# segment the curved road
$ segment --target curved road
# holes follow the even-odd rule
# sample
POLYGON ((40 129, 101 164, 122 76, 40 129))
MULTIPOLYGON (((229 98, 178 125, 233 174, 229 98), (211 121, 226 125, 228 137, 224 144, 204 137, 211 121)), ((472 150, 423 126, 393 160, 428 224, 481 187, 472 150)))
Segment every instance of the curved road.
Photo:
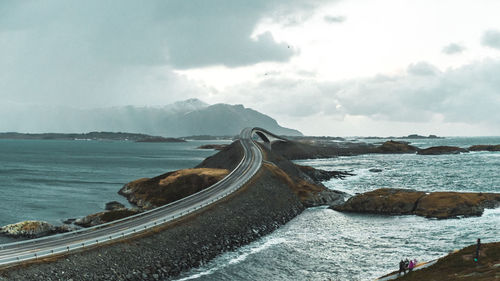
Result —
POLYGON ((271 136, 275 135, 261 128, 244 128, 240 134, 240 142, 244 151, 244 156, 240 163, 229 175, 210 187, 190 196, 155 209, 116 221, 94 227, 66 233, 30 240, 0 245, 0 266, 12 264, 71 251, 125 237, 176 219, 213 203, 225 197, 238 189, 254 176, 261 166, 262 160, 262 154, 259 148, 252 139, 253 133, 258 132, 259 136, 263 133, 271 136))

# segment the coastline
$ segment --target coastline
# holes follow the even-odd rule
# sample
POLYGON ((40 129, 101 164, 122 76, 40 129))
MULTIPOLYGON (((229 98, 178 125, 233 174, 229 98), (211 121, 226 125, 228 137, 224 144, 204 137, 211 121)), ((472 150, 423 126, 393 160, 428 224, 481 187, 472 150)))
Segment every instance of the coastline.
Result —
MULTIPOLYGON (((385 171, 385 169, 383 169, 383 171, 381 175, 384 175, 385 171)), ((373 175, 380 175, 377 173, 373 173, 373 175)), ((421 157, 419 156, 413 156, 416 157, 421 157)), ((455 156, 449 156, 452 157, 457 157, 455 156)))
POLYGON ((48 263, 31 264, 29 267, 19 266, 0 271, 0 275, 7 279, 38 280, 67 280, 71 278, 78 280, 106 280, 113 276, 118 276, 125 280, 139 280, 172 277, 187 269, 204 263, 221 253, 249 243, 262 236, 271 232, 303 211, 303 206, 287 185, 267 167, 263 167, 256 179, 235 194, 212 206, 207 207, 194 214, 139 237, 61 257, 48 263), (64 275, 53 275, 64 271, 64 275))

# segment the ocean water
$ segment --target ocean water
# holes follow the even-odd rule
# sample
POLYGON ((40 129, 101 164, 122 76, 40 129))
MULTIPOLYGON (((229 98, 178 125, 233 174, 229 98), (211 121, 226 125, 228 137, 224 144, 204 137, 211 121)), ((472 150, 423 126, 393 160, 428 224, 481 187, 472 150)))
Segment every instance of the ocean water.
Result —
MULTIPOLYGON (((428 219, 415 216, 391 216, 341 213, 325 208, 310 208, 273 233, 235 251, 223 254, 207 264, 183 274, 176 280, 372 280, 397 269, 401 258, 416 258, 421 261, 436 259, 452 251, 474 243, 480 237, 484 243, 500 240, 500 208, 488 210, 480 217, 443 220, 428 219)), ((423 156, 419 155, 368 155, 297 161, 301 164, 328 170, 347 170, 357 174, 344 180, 333 179, 324 183, 328 187, 353 194, 383 187, 406 188, 428 191, 500 192, 500 152, 474 152, 455 155, 423 156), (381 169, 381 172, 369 172, 373 168, 381 169)), ((439 145, 452 145, 466 147, 475 144, 500 144, 500 137, 477 138, 415 139, 414 145, 422 148, 439 145)), ((381 142, 385 140, 367 140, 373 142, 381 142)))
MULTIPOLYGON (((79 217, 104 210, 105 204, 110 201, 118 201, 128 205, 125 198, 116 193, 126 183, 139 178, 156 176, 169 171, 194 167, 216 151, 196 149, 200 145, 210 143, 226 143, 230 141, 191 141, 184 143, 138 143, 126 141, 91 141, 41 140, 0 140, 0 226, 25 220, 44 220, 50 223, 59 224, 66 219, 79 217)), ((0 235, 0 244, 13 240, 0 235)))

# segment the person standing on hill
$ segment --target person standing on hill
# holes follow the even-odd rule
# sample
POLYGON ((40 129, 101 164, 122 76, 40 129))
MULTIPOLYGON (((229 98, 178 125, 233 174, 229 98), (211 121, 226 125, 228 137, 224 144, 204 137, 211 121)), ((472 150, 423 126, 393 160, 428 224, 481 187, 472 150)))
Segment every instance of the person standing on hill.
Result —
POLYGON ((414 263, 412 259, 411 261, 410 259, 408 267, 410 273, 411 272, 412 272, 414 267, 414 263))
POLYGON ((401 275, 402 272, 406 273, 405 268, 404 262, 401 258, 401 260, 399 264, 399 269, 398 276, 401 275))
POLYGON ((479 258, 481 243, 481 241, 479 237, 477 240, 477 244, 476 251, 474 259, 475 262, 478 262, 479 258))

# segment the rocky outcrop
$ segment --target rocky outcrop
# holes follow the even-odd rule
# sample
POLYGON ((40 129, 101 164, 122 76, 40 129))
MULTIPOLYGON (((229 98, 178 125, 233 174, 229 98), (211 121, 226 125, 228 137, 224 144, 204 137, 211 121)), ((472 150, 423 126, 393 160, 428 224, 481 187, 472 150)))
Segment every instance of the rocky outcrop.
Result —
POLYGON ((105 204, 105 210, 111 211, 116 210, 125 209, 125 206, 121 203, 116 201, 112 201, 105 204))
POLYGON ((214 184, 226 176, 230 171, 223 169, 199 168, 194 168, 169 172, 151 179, 147 178, 140 179, 129 183, 120 189, 119 193, 127 198, 129 202, 143 209, 149 209, 161 206, 170 203, 198 192, 214 184))
POLYGON ((416 207, 416 204, 421 197, 426 193, 413 190, 403 189, 378 189, 373 191, 357 195, 350 198, 343 204, 332 208, 337 211, 348 212, 371 213, 378 214, 401 215, 413 214, 416 207))
POLYGON ((330 180, 331 178, 342 179, 343 179, 348 176, 354 176, 355 174, 345 171, 329 171, 318 169, 308 166, 297 165, 298 168, 304 173, 317 183, 324 181, 330 180))
POLYGON ((296 141, 280 142, 273 143, 272 147, 272 151, 290 160, 306 159, 327 158, 342 156, 350 156, 366 154, 389 154, 416 153, 420 148, 413 146, 408 143, 403 141, 399 142, 390 140, 378 145, 354 142, 332 143, 325 143, 317 144, 313 142, 300 142, 296 141))
POLYGON ((415 153, 420 150, 417 147, 410 145, 406 142, 399 142, 390 140, 385 142, 381 145, 377 147, 374 149, 374 153, 381 153, 385 154, 394 153, 415 153))
POLYGON ((44 221, 25 221, 13 224, 10 224, 0 228, 0 233, 12 237, 17 237, 36 238, 53 234, 67 232, 72 230, 71 228, 65 225, 59 226, 55 226, 48 223, 44 221))
POLYGON ((307 195, 301 197, 301 201, 304 207, 310 208, 308 207, 326 206, 337 206, 343 204, 348 196, 348 194, 340 191, 334 190, 324 190, 316 193, 312 192, 307 193, 307 195))
POLYGON ((200 149, 209 149, 220 150, 218 151, 222 150, 228 146, 227 144, 209 144, 205 145, 202 145, 197 148, 200 149))
POLYGON ((217 153, 209 157, 204 160, 198 165, 194 168, 205 168, 224 169, 232 171, 240 162, 243 157, 243 150, 240 143, 237 141, 235 141, 217 153))
POLYGON ((469 151, 500 151, 500 144, 498 145, 474 145, 468 148, 469 151))
POLYGON ((424 149, 421 149, 421 150, 417 152, 417 154, 424 155, 433 155, 450 154, 454 154, 465 153, 469 152, 468 150, 463 148, 452 146, 435 146, 437 147, 432 147, 424 149))
POLYGON ((100 212, 83 217, 75 220, 73 224, 83 227, 90 227, 120 219, 136 214, 140 212, 138 209, 127 209, 121 208, 123 209, 119 209, 108 211, 100 212))
POLYGON ((382 214, 395 215, 407 215, 412 214, 429 218, 436 218, 441 219, 450 218, 454 218, 462 216, 481 216, 485 208, 494 208, 500 206, 500 194, 490 193, 470 193, 448 192, 438 192, 428 193, 419 191, 404 189, 378 189, 373 191, 357 195, 347 200, 344 204, 332 207, 335 210, 345 212, 352 212, 382 214))
POLYGON ((414 213, 417 215, 426 217, 444 219, 445 218, 453 218, 461 216, 481 216, 483 213, 485 208, 495 208, 500 206, 500 194, 488 193, 470 193, 448 192, 432 192, 434 193, 427 194, 421 198, 417 205, 414 213))

